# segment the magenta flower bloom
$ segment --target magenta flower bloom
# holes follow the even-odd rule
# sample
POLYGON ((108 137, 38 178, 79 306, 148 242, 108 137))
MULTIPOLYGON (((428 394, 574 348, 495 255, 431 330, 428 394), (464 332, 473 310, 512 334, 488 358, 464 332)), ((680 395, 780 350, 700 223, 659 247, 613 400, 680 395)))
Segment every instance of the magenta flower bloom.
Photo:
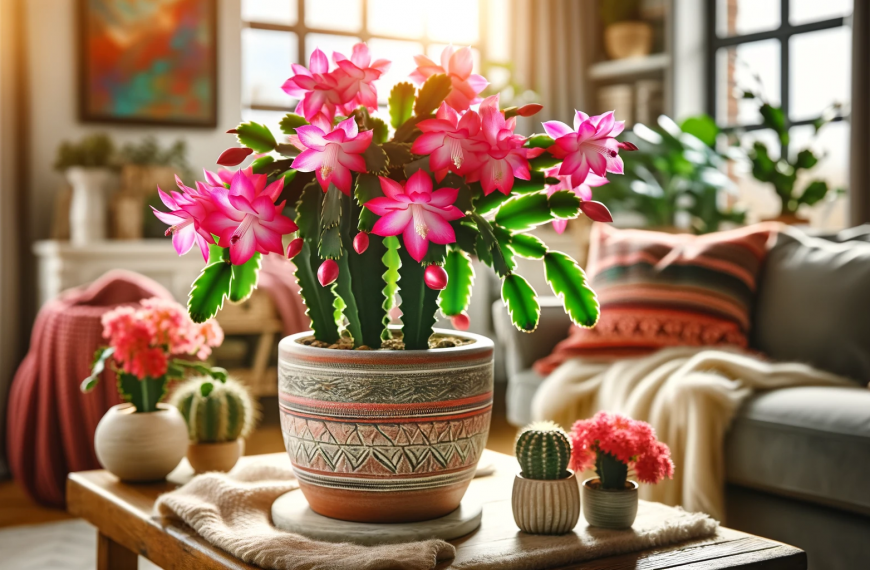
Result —
POLYGON ((384 59, 379 59, 372 63, 369 49, 365 43, 354 44, 350 60, 338 52, 333 52, 333 59, 338 67, 333 76, 338 86, 339 96, 342 103, 341 110, 348 116, 352 111, 362 104, 371 111, 376 111, 378 106, 377 92, 373 82, 378 79, 390 69, 391 61, 384 59))
POLYGON ((475 170, 481 166, 481 162, 476 153, 484 151, 489 147, 486 143, 475 139, 480 132, 481 122, 480 116, 474 111, 469 110, 461 118, 453 108, 442 102, 436 114, 436 118, 422 121, 418 125, 423 134, 415 140, 411 148, 411 152, 418 155, 430 155, 429 165, 437 180, 441 181, 449 170, 460 175, 464 175, 475 170))
MULTIPOLYGON (((547 191, 547 196, 551 196, 556 192, 562 190, 570 191, 576 194, 581 200, 581 205, 592 201, 592 188, 603 186, 609 182, 607 178, 599 176, 590 172, 585 181, 581 184, 576 186, 572 186, 572 177, 569 175, 563 175, 559 174, 560 165, 556 165, 544 171, 545 176, 551 178, 556 178, 560 181, 556 184, 548 184, 544 187, 547 191)), ((561 219, 557 219, 552 222, 554 230, 559 234, 563 233, 567 225, 567 220, 561 219)), ((596 219, 592 216, 589 217, 597 221, 612 221, 612 219, 596 219)))
POLYGON ((481 139, 486 143, 488 148, 477 155, 482 163, 478 169, 468 174, 466 178, 468 182, 480 181, 485 195, 492 193, 496 189, 507 195, 511 192, 515 177, 528 181, 531 176, 528 160, 541 154, 544 150, 539 148, 528 149, 523 147, 525 140, 522 136, 514 134, 516 122, 514 117, 506 120, 498 105, 499 96, 495 95, 487 98, 480 106, 482 121, 481 139))
POLYGON ((275 204, 283 188, 283 177, 266 186, 266 175, 255 175, 249 167, 234 174, 229 188, 213 188, 211 193, 212 199, 217 208, 206 217, 203 223, 204 230, 219 236, 218 245, 222 247, 229 247, 231 264, 240 265, 245 263, 257 252, 264 254, 272 252, 284 255, 282 236, 293 232, 298 229, 294 222, 282 214, 285 203, 275 204))
POLYGON ((330 122, 335 116, 336 106, 341 103, 338 88, 338 83, 335 76, 329 74, 329 63, 325 53, 318 48, 311 54, 308 68, 298 64, 291 64, 295 75, 283 83, 282 89, 290 96, 299 99, 295 112, 303 116, 310 122, 317 116, 322 116, 330 122))
POLYGON ((176 175, 176 183, 182 192, 171 191, 171 196, 158 187, 158 193, 162 202, 170 209, 169 213, 158 210, 152 206, 152 210, 157 218, 170 226, 166 231, 166 235, 172 235, 173 245, 179 255, 183 255, 190 251, 195 243, 198 245, 204 260, 208 261, 208 245, 214 243, 213 236, 202 228, 202 222, 208 214, 215 209, 210 199, 209 190, 206 186, 198 182, 197 189, 186 187, 176 175))
POLYGON ((418 170, 404 185, 383 176, 379 177, 384 196, 372 199, 365 203, 365 207, 381 217, 374 225, 372 233, 383 237, 402 234, 404 245, 412 257, 419 262, 425 257, 429 242, 440 244, 448 244, 456 241, 455 233, 449 222, 465 216, 454 204, 458 194, 458 188, 442 188, 434 191, 431 177, 424 170, 418 170))
POLYGON ((621 144, 614 138, 624 130, 624 121, 615 121, 613 112, 591 117, 580 111, 576 111, 573 130, 564 123, 557 121, 549 121, 542 124, 548 135, 555 139, 555 143, 548 149, 552 155, 563 160, 559 174, 572 176, 573 184, 578 185, 585 181, 590 170, 598 176, 605 176, 607 172, 623 174, 623 160, 617 155, 621 144))
POLYGON ((455 51, 452 45, 445 47, 441 55, 441 65, 437 64, 424 55, 414 56, 418 67, 411 73, 410 77, 416 84, 423 84, 431 75, 446 74, 451 79, 452 88, 445 101, 448 105, 457 111, 465 111, 473 104, 479 103, 481 99, 478 95, 488 86, 488 81, 480 75, 471 73, 473 65, 473 61, 470 47, 465 47, 455 51))
POLYGON ((373 135, 372 131, 359 132, 355 121, 352 117, 340 122, 334 129, 326 122, 318 120, 309 125, 296 128, 298 139, 290 139, 303 151, 294 160, 291 167, 302 172, 316 172, 316 177, 324 192, 328 190, 330 182, 346 195, 350 195, 352 177, 349 171, 366 172, 366 163, 361 155, 370 145, 373 135))

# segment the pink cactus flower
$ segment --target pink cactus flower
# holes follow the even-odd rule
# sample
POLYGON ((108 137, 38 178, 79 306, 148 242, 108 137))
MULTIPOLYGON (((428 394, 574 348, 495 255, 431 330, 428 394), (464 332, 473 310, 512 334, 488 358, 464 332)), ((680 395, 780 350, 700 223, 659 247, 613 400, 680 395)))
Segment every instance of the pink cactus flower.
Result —
POLYGON ((443 102, 436 113, 436 118, 422 121, 418 125, 423 134, 415 140, 411 148, 411 152, 418 155, 429 155, 430 170, 435 174, 436 180, 440 182, 449 171, 464 175, 477 169, 482 165, 477 153, 487 150, 488 146, 484 141, 474 139, 479 135, 481 124, 480 116, 475 111, 469 110, 461 117, 454 109, 443 102))
POLYGON ((359 106, 363 105, 371 111, 377 110, 378 104, 376 87, 372 84, 390 69, 391 61, 384 59, 378 59, 372 63, 369 50, 365 42, 354 45, 350 59, 337 52, 333 52, 333 60, 339 68, 333 74, 337 84, 343 112, 348 115, 359 106))
POLYGON ((499 95, 486 98, 480 106, 480 113, 482 117, 482 129, 478 138, 486 142, 488 149, 478 154, 482 164, 478 169, 468 174, 466 178, 468 182, 480 181, 484 194, 488 195, 496 189, 506 195, 511 193, 515 177, 528 181, 531 176, 528 159, 539 156, 545 149, 535 148, 523 148, 526 139, 513 133, 516 125, 515 117, 506 120, 498 105, 499 95))
POLYGON ((320 116, 331 122, 335 116, 336 106, 341 103, 338 88, 339 86, 335 76, 329 74, 329 63, 326 55, 318 47, 310 56, 308 69, 298 64, 291 64, 295 75, 284 82, 282 89, 290 96, 300 100, 296 108, 296 113, 305 117, 307 121, 312 121, 315 117, 320 116))
POLYGON ((481 99, 478 95, 488 86, 488 81, 480 75, 472 74, 473 60, 470 47, 465 47, 454 51, 454 47, 450 45, 445 48, 441 55, 441 65, 437 64, 424 55, 414 56, 418 67, 411 73, 410 77, 416 84, 423 84, 431 75, 446 74, 451 79, 452 88, 445 101, 448 105, 457 111, 465 111, 473 104, 479 103, 481 99))
POLYGON ((156 217, 170 226, 166 231, 166 235, 172 235, 173 246, 179 255, 184 255, 192 249, 194 243, 198 245, 204 260, 208 260, 209 249, 207 245, 215 243, 212 235, 202 227, 202 222, 209 213, 215 209, 210 199, 208 189, 202 184, 197 182, 197 189, 186 187, 176 175, 176 183, 182 192, 171 191, 171 195, 166 193, 158 186, 158 194, 161 200, 171 212, 163 212, 151 206, 156 217))
POLYGON ((224 169, 219 169, 216 173, 203 169, 205 180, 210 186, 223 187, 228 188, 235 174, 235 171, 224 169))
POLYGON ((294 222, 282 214, 285 203, 275 204, 283 188, 283 177, 266 186, 266 176, 253 174, 250 168, 236 172, 229 188, 213 188, 211 195, 217 209, 205 218, 202 226, 209 232, 219 236, 218 246, 229 247, 231 264, 240 265, 246 263, 256 251, 265 254, 272 252, 284 255, 282 236, 298 230, 294 222))
POLYGON ((328 122, 316 120, 309 125, 296 128, 298 139, 290 139, 303 151, 294 160, 291 167, 302 172, 316 172, 316 177, 325 193, 328 189, 331 182, 344 194, 349 195, 352 181, 351 171, 366 172, 366 163, 361 155, 371 144, 373 131, 359 132, 355 121, 352 117, 340 122, 334 129, 328 122))
POLYGON ((453 205, 458 195, 458 188, 442 188, 434 191, 431 177, 424 170, 418 170, 404 185, 385 177, 379 177, 382 189, 385 195, 366 202, 365 207, 381 217, 374 225, 372 233, 385 237, 402 234, 404 245, 412 257, 419 262, 425 257, 429 242, 440 244, 448 244, 456 241, 455 233, 449 222, 465 216, 457 207, 453 205))
POLYGON ((624 121, 614 121, 613 111, 591 117, 582 112, 576 110, 573 130, 567 125, 558 121, 549 121, 542 124, 546 133, 556 141, 549 149, 551 155, 564 160, 559 174, 572 176, 573 185, 581 184, 586 178, 590 170, 598 176, 605 176, 607 172, 622 174, 624 169, 622 160, 618 154, 620 143, 614 138, 624 130, 624 121))
MULTIPOLYGON (((545 176, 549 178, 555 178, 560 181, 556 184, 548 184, 544 187, 547 191, 547 196, 551 196, 556 192, 562 190, 570 191, 576 194, 581 200, 581 204, 592 201, 592 188, 601 186, 608 183, 608 179, 590 172, 585 181, 581 184, 576 186, 572 186, 572 177, 568 175, 563 175, 559 174, 560 166, 559 164, 544 171, 545 176)), ((552 222, 554 230, 559 234, 563 233, 567 225, 567 220, 557 219, 552 222)), ((612 218, 608 219, 596 219, 592 216, 589 217, 597 221, 612 221, 612 218)))

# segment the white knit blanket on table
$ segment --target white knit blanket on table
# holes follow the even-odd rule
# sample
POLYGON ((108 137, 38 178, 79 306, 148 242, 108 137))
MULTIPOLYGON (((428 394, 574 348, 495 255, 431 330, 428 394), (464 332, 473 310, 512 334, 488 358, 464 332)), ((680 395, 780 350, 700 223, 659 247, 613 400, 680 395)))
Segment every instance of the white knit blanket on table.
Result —
POLYGON ((679 347, 661 350, 649 356, 607 363, 576 359, 565 362, 544 381, 532 402, 532 416, 538 420, 552 420, 568 428, 576 419, 589 418, 600 410, 616 412, 651 423, 660 439, 669 445, 676 468, 673 480, 667 480, 654 486, 641 485, 640 498, 670 505, 682 505, 686 510, 706 512, 719 520, 724 520, 724 437, 739 406, 755 391, 798 386, 856 386, 849 380, 798 363, 772 363, 739 351, 690 347, 679 347))

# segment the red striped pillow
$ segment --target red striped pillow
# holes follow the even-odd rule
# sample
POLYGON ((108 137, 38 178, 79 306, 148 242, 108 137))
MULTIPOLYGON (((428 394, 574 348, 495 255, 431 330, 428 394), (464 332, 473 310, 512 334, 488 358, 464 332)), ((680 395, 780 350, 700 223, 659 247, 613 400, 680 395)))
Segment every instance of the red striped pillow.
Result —
POLYGON ((610 357, 643 355, 668 346, 732 345, 745 348, 758 275, 777 228, 776 224, 764 224, 699 236, 636 230, 620 230, 605 224, 596 224, 592 231, 588 269, 588 274, 601 304, 601 317, 595 328, 587 329, 573 326, 567 339, 558 344, 553 353, 534 365, 540 373, 547 374, 569 357, 610 357))

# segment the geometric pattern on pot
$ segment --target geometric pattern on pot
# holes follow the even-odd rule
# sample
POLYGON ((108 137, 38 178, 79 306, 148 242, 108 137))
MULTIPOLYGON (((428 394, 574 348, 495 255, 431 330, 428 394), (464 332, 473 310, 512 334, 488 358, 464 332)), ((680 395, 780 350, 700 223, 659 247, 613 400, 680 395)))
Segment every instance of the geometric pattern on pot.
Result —
POLYGON ((281 421, 287 450, 295 466, 323 473, 366 475, 376 477, 437 473, 475 467, 485 446, 490 419, 490 409, 470 417, 445 421, 389 423, 389 424, 336 422, 297 417, 282 410, 281 421))

